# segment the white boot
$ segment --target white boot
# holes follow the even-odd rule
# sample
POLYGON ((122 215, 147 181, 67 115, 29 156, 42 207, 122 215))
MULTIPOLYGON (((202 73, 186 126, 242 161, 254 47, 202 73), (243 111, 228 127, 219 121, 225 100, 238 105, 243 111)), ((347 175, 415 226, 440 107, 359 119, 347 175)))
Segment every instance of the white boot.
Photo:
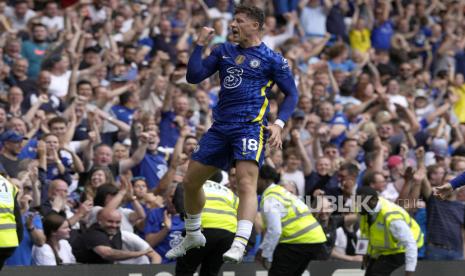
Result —
POLYGON ((238 263, 242 262, 242 261, 244 254, 245 249, 246 248, 233 245, 227 252, 223 254, 223 260, 228 263, 238 263))
POLYGON ((180 244, 170 250, 166 253, 166 257, 170 259, 174 259, 182 256, 185 255, 188 250, 193 248, 197 248, 204 247, 206 242, 206 239, 202 233, 198 233, 200 234, 191 235, 187 234, 186 236, 180 244))

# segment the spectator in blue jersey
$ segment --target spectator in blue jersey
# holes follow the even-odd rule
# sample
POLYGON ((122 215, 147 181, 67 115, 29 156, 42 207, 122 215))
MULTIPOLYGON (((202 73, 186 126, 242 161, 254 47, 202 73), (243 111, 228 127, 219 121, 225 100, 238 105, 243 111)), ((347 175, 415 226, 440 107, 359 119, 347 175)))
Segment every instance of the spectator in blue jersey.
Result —
POLYGON ((179 214, 177 213, 173 203, 173 198, 177 184, 173 183, 166 189, 165 196, 165 207, 151 210, 147 217, 144 230, 146 240, 162 258, 162 263, 175 262, 166 257, 166 253, 172 248, 177 246, 182 242, 183 238, 182 234, 184 230, 184 223, 179 214))
POLYGON ((146 178, 149 190, 153 190, 157 187, 160 180, 167 171, 167 163, 164 154, 158 152, 159 138, 158 133, 151 130, 146 153, 142 161, 137 164, 132 170, 133 176, 141 176, 146 178))
POLYGON ((164 147, 173 148, 179 136, 181 127, 182 126, 189 122, 188 121, 189 102, 186 96, 182 95, 175 97, 172 94, 172 89, 169 88, 165 97, 163 104, 161 116, 160 129, 160 146, 164 147))
MULTIPOLYGON (((22 118, 13 117, 8 120, 7 126, 8 124, 8 129, 12 130, 28 139, 27 142, 23 143, 23 146, 20 153, 17 157, 21 160, 28 159, 36 159, 36 150, 37 140, 34 136, 36 135, 35 126, 28 133, 28 128, 25 121, 22 118)), ((34 122, 39 123, 35 119, 34 122)))
POLYGON ((40 165, 39 166, 45 169, 47 173, 47 180, 53 180, 59 178, 70 179, 71 168, 73 160, 61 156, 59 148, 59 141, 58 137, 52 134, 46 134, 38 144, 38 156, 40 165), (45 145, 45 151, 43 148, 45 145))
POLYGON ((328 51, 329 62, 328 63, 331 70, 333 71, 337 70, 350 73, 355 70, 357 66, 349 57, 348 49, 344 43, 337 43, 331 47, 328 51))
MULTIPOLYGON (((33 245, 42 246, 45 242, 45 237, 41 220, 40 215, 31 210, 30 211, 31 204, 34 204, 33 197, 33 189, 38 189, 37 184, 28 182, 23 184, 22 190, 18 199, 19 204, 22 217, 23 228, 23 238, 19 245, 11 257, 6 260, 5 264, 9 266, 27 266, 32 265, 32 252, 31 252, 33 245)), ((34 192, 39 194, 39 191, 34 192)))
POLYGON ((330 136, 331 138, 330 143, 340 146, 346 137, 346 130, 348 129, 349 123, 345 115, 339 112, 336 112, 332 103, 328 101, 324 101, 319 104, 318 109, 318 113, 324 123, 325 122, 330 128, 330 136))
POLYGON ((371 36, 372 47, 378 50, 389 50, 391 47, 391 39, 394 34, 394 25, 392 21, 389 16, 391 9, 391 5, 386 2, 379 2, 375 10, 375 24, 372 31, 371 36))
POLYGON ((111 109, 111 113, 119 120, 124 122, 129 125, 131 125, 133 118, 134 113, 139 104, 139 97, 138 93, 128 91, 120 95, 119 99, 119 103, 118 105, 114 105, 111 109))

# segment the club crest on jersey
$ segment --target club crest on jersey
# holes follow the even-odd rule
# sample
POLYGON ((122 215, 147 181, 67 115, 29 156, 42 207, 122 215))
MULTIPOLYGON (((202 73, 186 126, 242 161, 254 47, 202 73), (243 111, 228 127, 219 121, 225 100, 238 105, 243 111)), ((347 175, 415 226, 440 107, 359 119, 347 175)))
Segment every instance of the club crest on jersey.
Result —
POLYGON ((242 64, 245 60, 245 56, 243 55, 238 55, 235 59, 235 63, 238 65, 242 64))
POLYGON ((260 65, 260 61, 257 59, 252 59, 249 64, 250 66, 250 67, 254 68, 258 68, 260 65))

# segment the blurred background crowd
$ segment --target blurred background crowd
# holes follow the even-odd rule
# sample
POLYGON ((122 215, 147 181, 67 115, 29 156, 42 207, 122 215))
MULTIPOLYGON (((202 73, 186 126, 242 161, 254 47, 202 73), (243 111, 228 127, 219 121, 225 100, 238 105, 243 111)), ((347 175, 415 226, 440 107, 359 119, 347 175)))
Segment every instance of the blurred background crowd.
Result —
MULTIPOLYGON (((0 172, 21 188, 19 199, 24 227, 24 240, 6 265, 53 265, 77 263, 168 263, 164 254, 181 241, 184 225, 172 202, 176 185, 182 181, 189 159, 199 140, 211 124, 211 111, 218 100, 219 78, 215 75, 196 86, 186 82, 186 66, 198 32, 203 25, 216 29, 210 46, 229 40, 228 24, 233 16, 235 0, 98 0, 24 1, 0 0, 0 172)), ((441 185, 465 170, 465 19, 465 0, 279 0, 269 1, 244 1, 267 11, 262 41, 289 60, 299 92, 298 106, 283 130, 284 148, 266 151, 266 162, 281 174, 280 184, 299 197, 338 196, 348 206, 357 187, 370 185, 384 198, 398 203, 414 216, 425 234, 425 245, 418 258, 434 260, 462 260, 464 256, 465 193, 460 191, 443 201, 431 195, 432 187, 441 185)), ((341 215, 329 207, 315 214, 329 234, 329 256, 348 261, 361 261, 354 248, 359 235, 358 224, 341 224, 341 215)), ((269 96, 269 121, 274 121, 283 95, 275 86, 269 96)), ((260 241, 262 227, 258 218, 248 260, 252 260, 260 241)), ((235 170, 223 172, 221 183, 235 191, 235 170)), ((212 47, 206 47, 206 56, 212 47)))

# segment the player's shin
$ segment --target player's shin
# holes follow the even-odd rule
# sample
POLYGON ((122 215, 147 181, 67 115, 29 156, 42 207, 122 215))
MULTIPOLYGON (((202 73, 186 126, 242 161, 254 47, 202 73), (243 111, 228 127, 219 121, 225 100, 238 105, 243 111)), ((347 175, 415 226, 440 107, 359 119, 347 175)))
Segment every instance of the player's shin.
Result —
POLYGON ((201 233, 201 211, 205 203, 205 196, 202 188, 196 193, 189 192, 187 189, 185 191, 184 200, 186 215, 185 221, 186 235, 195 235, 201 233))

